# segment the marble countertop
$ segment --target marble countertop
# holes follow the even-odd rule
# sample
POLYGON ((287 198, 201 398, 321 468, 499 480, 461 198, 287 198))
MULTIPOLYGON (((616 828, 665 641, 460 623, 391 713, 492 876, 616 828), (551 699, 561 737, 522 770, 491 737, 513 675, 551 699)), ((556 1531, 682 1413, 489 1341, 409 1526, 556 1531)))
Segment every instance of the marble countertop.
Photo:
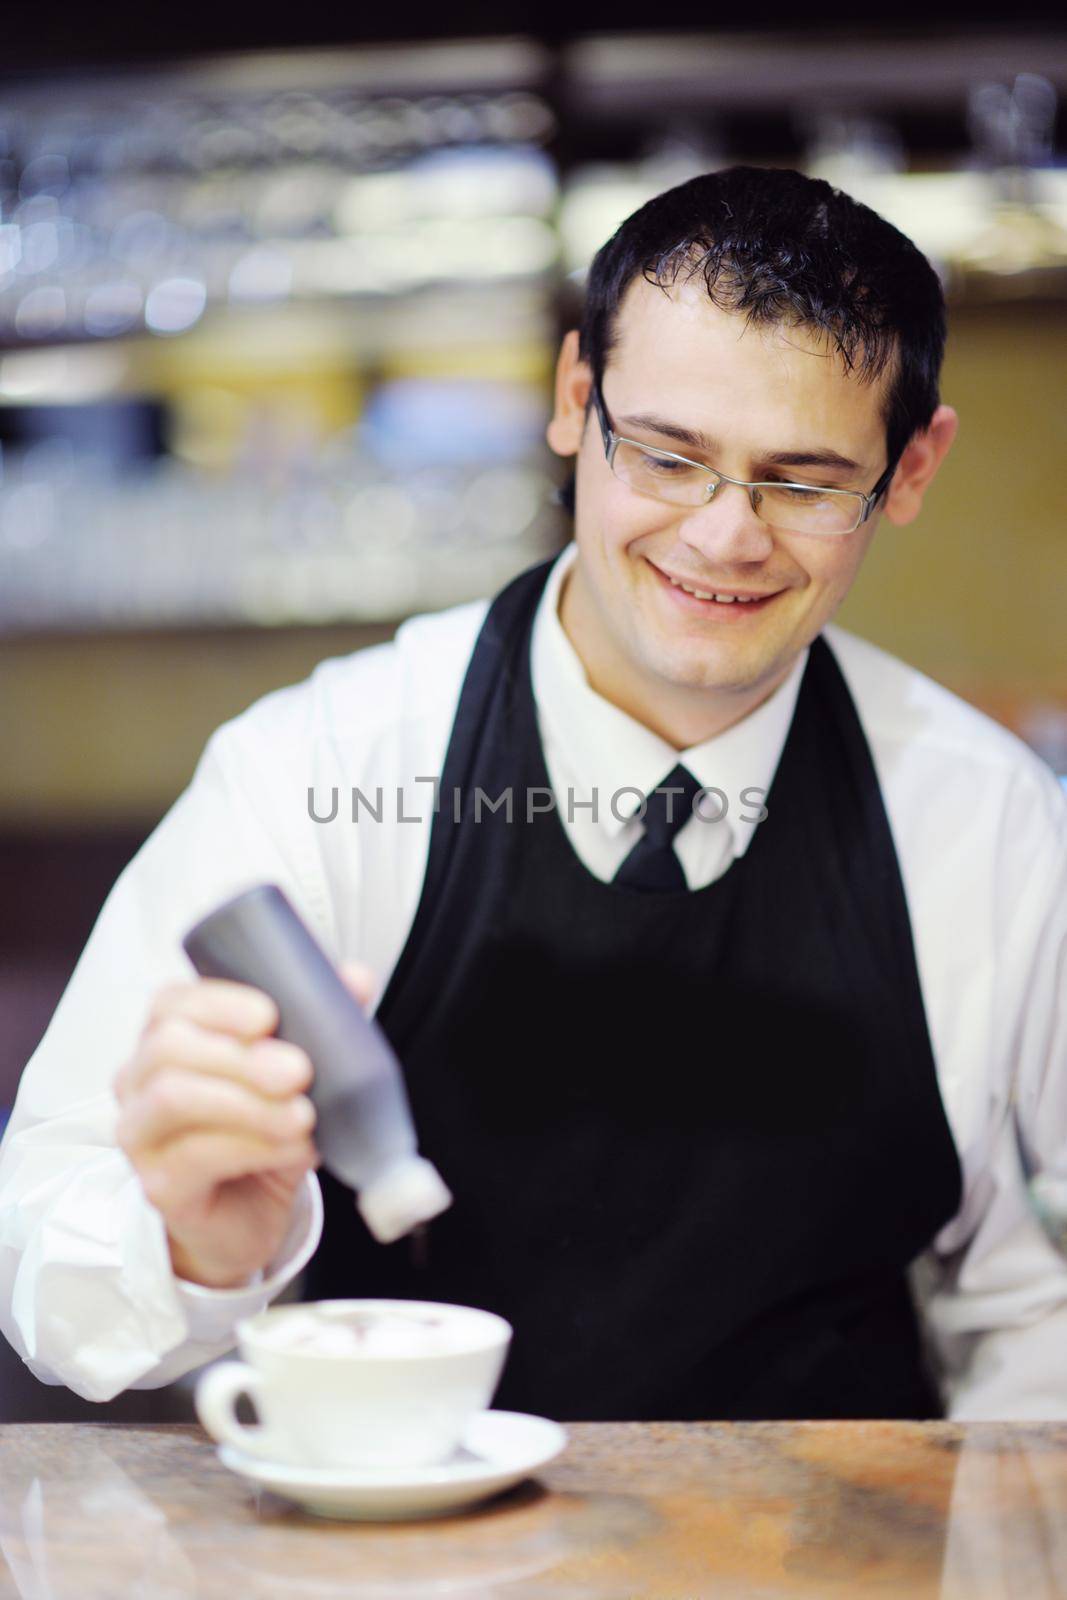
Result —
POLYGON ((454 1517, 401 1524, 323 1522, 233 1475, 219 1463, 211 1440, 196 1425, 40 1424, 0 1426, 0 1595, 37 1600, 260 1600, 416 1600, 695 1600, 699 1597, 814 1597, 845 1600, 979 1600, 988 1596, 1042 1600, 1067 1593, 1067 1424, 868 1423, 571 1424, 569 1448, 536 1479, 454 1517))

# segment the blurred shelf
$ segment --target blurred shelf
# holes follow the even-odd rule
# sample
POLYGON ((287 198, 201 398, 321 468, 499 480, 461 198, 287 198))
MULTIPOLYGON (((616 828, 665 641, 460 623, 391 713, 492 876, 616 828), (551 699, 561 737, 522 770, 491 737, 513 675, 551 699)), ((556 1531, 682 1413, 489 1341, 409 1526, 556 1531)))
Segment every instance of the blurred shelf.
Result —
POLYGON ((1010 27, 986 28, 978 20, 965 31, 931 21, 929 27, 886 28, 861 18, 846 32, 791 32, 786 29, 750 34, 717 34, 713 31, 601 35, 570 43, 562 55, 563 112, 572 107, 582 115, 612 118, 744 109, 759 104, 796 110, 845 108, 881 111, 942 103, 964 104, 974 82, 1027 72, 1042 75, 1060 88, 1067 87, 1067 34, 1062 27, 1044 32, 1013 32, 1010 27))
POLYGON ((269 52, 64 80, 9 80, 0 92, 0 498, 0 638, 150 629, 280 629, 378 622, 487 594, 567 536, 550 498, 562 468, 543 448, 560 324, 570 326, 592 252, 642 200, 720 161, 739 160, 737 112, 759 112, 796 125, 809 169, 872 205, 931 255, 957 312, 1031 310, 1057 328, 1067 297, 1067 171, 1054 166, 1055 92, 1067 82, 1067 35, 940 28, 889 32, 862 25, 846 34, 603 34, 553 46, 518 37, 323 51, 269 52), (955 168, 903 147, 893 116, 918 103, 951 106, 960 138, 955 168), (595 159, 597 138, 621 139, 624 124, 636 140, 620 160, 595 159), (79 431, 109 462, 98 472, 80 454, 79 431))
POLYGON ((482 374, 493 365, 492 350, 519 350, 519 360, 499 359, 494 368, 508 375, 545 377, 551 372, 551 339, 556 328, 551 300, 539 286, 512 284, 456 285, 395 296, 312 300, 275 306, 212 306, 178 341, 153 338, 138 330, 101 341, 85 335, 5 346, 0 336, 0 405, 40 398, 56 404, 65 395, 75 401, 110 392, 145 392, 146 386, 167 385, 170 376, 208 366, 233 372, 349 366, 352 370, 392 363, 411 365, 415 357, 421 370, 438 368, 482 374), (541 353, 536 364, 530 360, 530 350, 541 353))
POLYGON ((306 47, 198 55, 195 59, 148 67, 141 63, 132 67, 0 74, 0 92, 8 103, 53 111, 56 76, 77 88, 78 98, 107 107, 113 100, 116 81, 133 82, 151 95, 183 93, 224 97, 355 91, 368 95, 486 90, 499 92, 535 86, 553 69, 554 55, 549 47, 526 35, 462 39, 432 38, 405 44, 361 44, 320 50, 306 47))
MULTIPOLYGON (((563 515, 553 503, 554 483, 540 460, 425 462, 390 471, 342 442, 332 457, 297 459, 275 470, 268 447, 259 466, 251 459, 240 474, 211 474, 169 462, 120 477, 87 472, 61 454, 50 475, 28 476, 0 493, 0 638, 36 633, 199 626, 259 626, 376 622, 439 609, 493 593, 519 571, 562 544, 563 515)), ((382 407, 383 450, 390 448, 389 415, 382 407)), ((401 408, 421 393, 399 384, 401 408)), ((510 396, 505 388, 495 402, 502 409, 510 396)))

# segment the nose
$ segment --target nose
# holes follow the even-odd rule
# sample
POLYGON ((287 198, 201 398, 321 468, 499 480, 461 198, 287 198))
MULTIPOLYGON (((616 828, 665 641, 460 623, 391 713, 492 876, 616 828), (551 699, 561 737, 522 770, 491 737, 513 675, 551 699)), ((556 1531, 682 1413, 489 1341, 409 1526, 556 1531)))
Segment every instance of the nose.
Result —
POLYGON ((680 537, 704 558, 721 564, 764 561, 774 548, 773 530, 758 518, 752 507, 748 490, 722 481, 711 500, 687 513, 679 528, 680 537))

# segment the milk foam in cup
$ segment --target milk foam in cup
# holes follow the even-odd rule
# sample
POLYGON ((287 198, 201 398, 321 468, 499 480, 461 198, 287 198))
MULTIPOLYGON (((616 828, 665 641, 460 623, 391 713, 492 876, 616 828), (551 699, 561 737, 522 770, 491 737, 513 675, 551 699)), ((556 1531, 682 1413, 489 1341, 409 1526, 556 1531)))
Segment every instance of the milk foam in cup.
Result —
POLYGON ((394 1300, 346 1300, 273 1307, 237 1325, 241 1361, 227 1361, 208 1369, 197 1388, 196 1403, 201 1422, 216 1439, 255 1456, 311 1468, 396 1468, 428 1466, 446 1461, 456 1450, 468 1421, 491 1404, 511 1341, 511 1325, 492 1312, 442 1303, 394 1300), (233 1409, 240 1394, 250 1395, 261 1420, 257 1427, 239 1422, 233 1409))

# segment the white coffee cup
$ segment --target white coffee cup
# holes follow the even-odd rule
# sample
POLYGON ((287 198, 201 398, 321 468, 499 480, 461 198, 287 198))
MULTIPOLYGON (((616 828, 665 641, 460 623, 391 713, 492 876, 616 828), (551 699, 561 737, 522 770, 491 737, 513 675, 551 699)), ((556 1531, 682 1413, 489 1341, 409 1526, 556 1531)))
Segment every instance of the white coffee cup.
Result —
POLYGON ((483 1310, 434 1302, 371 1299, 326 1301, 272 1307, 236 1325, 242 1359, 224 1362, 206 1370, 195 1393, 200 1422, 214 1438, 249 1454, 307 1468, 400 1468, 438 1464, 452 1456, 470 1419, 490 1405, 506 1358, 513 1330, 501 1316, 483 1310), (252 1397, 261 1424, 248 1426, 236 1419, 235 1404, 241 1394, 252 1397))

